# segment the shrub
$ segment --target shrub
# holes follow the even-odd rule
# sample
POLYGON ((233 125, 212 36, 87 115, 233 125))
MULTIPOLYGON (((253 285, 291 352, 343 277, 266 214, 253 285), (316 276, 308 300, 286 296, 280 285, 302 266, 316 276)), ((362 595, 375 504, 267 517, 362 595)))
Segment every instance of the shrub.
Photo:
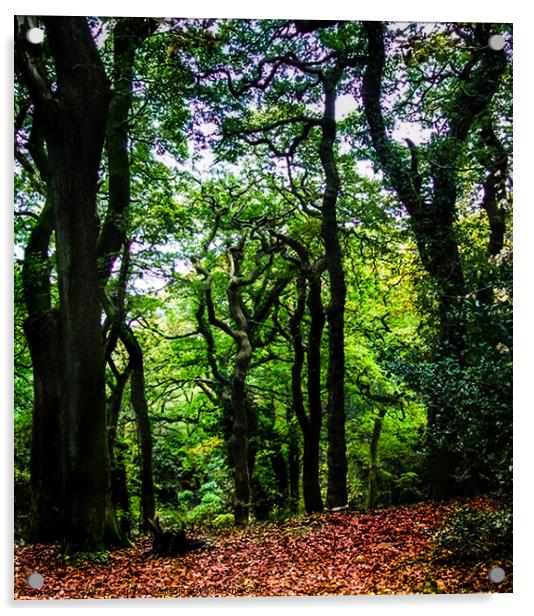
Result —
POLYGON ((186 524, 185 516, 183 512, 179 510, 166 508, 158 510, 158 517, 161 527, 167 531, 177 533, 183 531, 186 524))
POLYGON ((220 514, 214 517, 213 522, 213 526, 220 529, 233 527, 234 523, 234 517, 233 513, 223 513, 225 514, 220 514))
POLYGON ((470 562, 485 560, 489 558, 500 558, 512 555, 512 514, 511 510, 490 511, 476 510, 470 507, 463 507, 450 517, 443 526, 434 536, 434 542, 436 547, 435 556, 438 560, 449 560, 470 562))

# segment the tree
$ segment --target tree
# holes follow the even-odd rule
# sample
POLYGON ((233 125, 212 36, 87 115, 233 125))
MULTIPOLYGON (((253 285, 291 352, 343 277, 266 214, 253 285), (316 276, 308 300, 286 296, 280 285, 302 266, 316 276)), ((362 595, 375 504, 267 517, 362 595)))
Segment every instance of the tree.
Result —
POLYGON ((278 328, 293 346, 293 362, 291 372, 291 386, 293 411, 299 423, 303 437, 303 453, 302 478, 304 505, 308 514, 323 511, 323 502, 321 493, 319 467, 320 441, 322 421, 321 378, 321 350, 325 316, 322 298, 322 274, 326 266, 324 257, 320 256, 313 261, 309 250, 301 241, 274 231, 275 236, 282 240, 297 255, 293 259, 299 272, 295 282, 297 296, 294 310, 289 319, 287 330, 277 321, 278 328), (307 359, 307 378, 306 385, 309 414, 306 414, 303 393, 303 380, 302 375, 305 359, 307 359), (307 306, 310 320, 307 338, 307 346, 303 344, 302 324, 305 314, 307 306))
MULTIPOLYGON (((62 536, 64 518, 63 487, 64 468, 61 453, 63 449, 63 424, 60 411, 61 397, 60 383, 61 379, 59 340, 59 313, 52 305, 50 276, 52 268, 48 252, 54 225, 54 205, 51 192, 47 188, 51 173, 49 160, 44 147, 42 132, 39 127, 37 116, 34 112, 28 143, 28 148, 44 186, 42 192, 45 199, 45 204, 30 232, 25 251, 22 269, 22 277, 27 317, 24 323, 24 331, 28 344, 33 368, 33 411, 30 473, 31 477, 31 511, 30 536, 37 540, 53 540, 62 536)), ((34 169, 26 159, 25 168, 34 175, 34 169)))
MULTIPOLYGON (((232 432, 229 445, 234 472, 235 491, 234 516, 236 525, 246 525, 249 519, 250 497, 250 475, 248 449, 249 417, 246 387, 246 380, 259 328, 267 317, 277 298, 291 279, 284 273, 268 287, 265 276, 272 271, 274 254, 278 249, 277 243, 271 244, 255 230, 253 226, 251 231, 242 231, 235 243, 230 243, 226 250, 226 258, 228 263, 226 292, 229 314, 233 323, 233 327, 217 315, 212 292, 212 275, 201 263, 196 255, 192 258, 195 268, 205 281, 204 301, 209 324, 221 330, 234 341, 237 352, 233 361, 233 372, 230 382, 230 404, 232 415, 232 432), (248 243, 255 243, 258 251, 251 270, 245 271, 245 248, 248 243), (243 300, 243 292, 257 282, 261 275, 264 280, 259 289, 251 292, 252 313, 243 300)), ((221 213, 215 216, 215 224, 203 249, 207 251, 214 239, 221 223, 221 213)), ((200 318, 201 330, 205 328, 200 318)), ((210 345, 210 333, 206 338, 210 345)))
MULTIPOLYGON (((337 152, 335 108, 336 98, 346 81, 348 72, 364 65, 365 57, 353 51, 347 43, 358 37, 352 24, 287 22, 264 25, 252 24, 252 30, 236 42, 251 53, 251 39, 257 41, 255 28, 272 28, 270 48, 252 52, 258 60, 258 65, 240 66, 245 75, 238 80, 228 68, 228 59, 218 64, 217 60, 206 67, 200 62, 206 79, 219 75, 243 121, 238 123, 231 117, 223 126, 223 136, 233 148, 240 141, 265 150, 272 158, 283 160, 287 167, 291 188, 296 193, 291 169, 302 150, 308 146, 308 155, 319 157, 325 184, 319 196, 321 206, 310 206, 321 215, 321 235, 325 250, 330 296, 326 314, 329 341, 327 426, 329 435, 329 473, 327 503, 328 508, 344 507, 347 503, 346 474, 345 409, 344 311, 346 292, 341 248, 339 243, 337 204, 340 188, 336 157, 337 152), (297 75, 303 84, 295 97, 288 83, 297 75), (251 100, 262 106, 260 113, 253 113, 243 105, 251 100), (322 36, 321 30, 336 26, 338 38, 322 36), (322 113, 319 117, 306 107, 321 104, 322 113), (319 136, 312 134, 317 128, 319 136)), ((305 193, 303 209, 309 209, 308 197, 305 193)), ((239 63, 243 56, 234 55, 239 63)))
MULTIPOLYGON (((112 327, 111 336, 122 341, 129 356, 128 370, 131 386, 131 399, 136 415, 140 447, 142 527, 147 529, 148 520, 155 519, 155 504, 152 457, 152 439, 146 398, 143 353, 133 330, 125 321, 124 298, 128 273, 130 244, 127 239, 127 222, 130 206, 130 163, 128 150, 129 118, 133 100, 134 63, 136 51, 157 26, 155 21, 148 19, 126 18, 117 20, 113 32, 113 95, 111 99, 106 131, 106 150, 108 166, 109 203, 97 245, 99 276, 104 309, 112 327), (106 284, 111 274, 113 265, 123 246, 121 269, 123 274, 119 281, 118 297, 122 299, 117 307, 105 291, 106 284)), ((119 394, 122 379, 118 376, 119 394)))
POLYGON ((55 69, 57 87, 53 91, 50 78, 34 60, 28 43, 24 43, 21 32, 18 39, 19 66, 41 121, 52 171, 49 186, 54 204, 61 324, 60 349, 61 383, 61 408, 64 433, 64 461, 65 536, 69 549, 100 549, 106 542, 117 540, 117 531, 111 504, 104 390, 104 367, 101 337, 96 256, 96 196, 99 164, 104 140, 109 99, 109 83, 86 20, 82 18, 45 18, 46 30, 55 69))
MULTIPOLYGON (((362 98, 371 138, 378 159, 399 199, 408 212, 422 263, 434 282, 437 291, 441 342, 445 347, 445 353, 453 356, 460 366, 466 366, 468 337, 465 308, 467 289, 454 227, 458 189, 458 167, 460 156, 472 126, 489 106, 505 70, 507 61, 505 51, 494 52, 486 44, 491 31, 487 25, 477 25, 473 32, 464 33, 464 37, 471 45, 468 55, 451 91, 451 100, 444 111, 446 122, 445 135, 435 135, 423 155, 427 162, 426 173, 420 166, 420 153, 412 140, 406 140, 410 162, 408 166, 405 155, 387 135, 381 102, 381 82, 386 59, 384 46, 385 26, 377 22, 365 22, 364 27, 367 34, 369 60, 362 83, 362 98), (428 188, 428 178, 433 184, 428 188)), ((455 490, 452 476, 459 461, 457 453, 439 447, 439 436, 432 444, 433 494, 444 496, 455 490)), ((428 410, 428 421, 432 433, 433 424, 451 421, 449 414, 431 404, 428 410)))
POLYGON ((376 22, 45 17, 47 37, 39 47, 25 41, 28 18, 17 18, 15 104, 16 210, 16 456, 17 527, 22 529, 25 498, 31 493, 32 541, 63 541, 68 550, 99 550, 130 537, 134 516, 168 547, 177 536, 181 552, 187 524, 240 525, 293 513, 410 503, 424 497, 425 485, 434 498, 509 489, 511 480, 511 392, 512 306, 510 49, 496 53, 486 45, 490 31, 511 38, 508 25, 444 24, 381 24, 376 22))

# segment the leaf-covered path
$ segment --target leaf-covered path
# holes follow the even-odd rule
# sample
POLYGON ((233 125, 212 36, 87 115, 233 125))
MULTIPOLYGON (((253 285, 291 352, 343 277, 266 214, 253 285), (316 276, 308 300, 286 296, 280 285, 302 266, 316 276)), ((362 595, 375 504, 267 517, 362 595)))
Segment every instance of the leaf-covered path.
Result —
MULTIPOLYGON (((460 504, 454 501, 446 505, 429 503, 378 510, 372 513, 347 512, 295 517, 279 524, 255 524, 246 529, 221 532, 209 538, 210 547, 181 557, 155 557, 147 555, 151 543, 145 538, 132 547, 111 552, 106 564, 74 564, 65 562, 54 546, 27 546, 17 548, 15 554, 15 599, 190 597, 363 594, 370 593, 429 593, 512 592, 512 562, 484 562, 455 566, 440 564, 433 559, 432 536, 440 525, 460 504), (33 572, 42 573, 45 581, 40 591, 26 587, 26 576, 33 572), (487 577, 492 566, 502 566, 507 574, 503 582, 496 586, 487 577)), ((485 499, 476 499, 469 504, 479 507, 491 506, 485 499)))

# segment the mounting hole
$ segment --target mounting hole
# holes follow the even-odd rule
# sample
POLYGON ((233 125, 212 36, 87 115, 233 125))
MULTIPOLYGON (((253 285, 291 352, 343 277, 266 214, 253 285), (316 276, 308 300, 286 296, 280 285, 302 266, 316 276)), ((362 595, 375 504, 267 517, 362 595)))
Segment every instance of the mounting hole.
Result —
POLYGON ((29 29, 26 33, 26 37, 29 42, 33 44, 42 44, 45 35, 43 30, 39 28, 34 28, 29 29))
POLYGON ((495 567, 490 570, 489 575, 489 579, 494 583, 500 583, 504 580, 505 576, 505 571, 500 567, 495 567))
POLYGON ((28 575, 26 580, 27 582, 28 587, 32 588, 33 589, 40 589, 42 586, 44 582, 44 577, 39 573, 35 572, 28 575))
POLYGON ((499 51, 503 49, 505 45, 505 40, 503 36, 498 34, 495 34, 490 36, 488 40, 488 44, 489 48, 495 51, 499 51))

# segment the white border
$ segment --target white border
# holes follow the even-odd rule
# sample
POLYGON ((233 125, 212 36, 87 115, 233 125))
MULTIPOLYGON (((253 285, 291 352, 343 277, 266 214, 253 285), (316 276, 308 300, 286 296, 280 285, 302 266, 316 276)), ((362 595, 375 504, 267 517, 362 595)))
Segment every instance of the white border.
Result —
POLYGON ((0 119, 2 168, 2 221, 0 233, 0 344, 0 391, 3 397, 0 459, 3 482, 0 500, 4 509, 0 530, 0 604, 24 612, 35 607, 104 610, 138 608, 147 611, 157 607, 229 614, 254 610, 267 613, 275 608, 285 613, 299 608, 318 614, 329 608, 339 614, 372 613, 378 615, 394 609, 396 615, 426 613, 430 608, 435 615, 453 610, 459 614, 483 611, 487 616, 534 603, 529 591, 534 581, 534 555, 531 520, 534 515, 532 451, 534 447, 534 403, 530 390, 533 380, 532 350, 534 346, 529 308, 532 304, 534 225, 534 135, 533 127, 534 21, 526 0, 512 0, 469 2, 465 0, 446 0, 442 3, 415 0, 366 2, 339 0, 311 4, 302 0, 271 0, 267 2, 199 0, 193 3, 153 0, 146 4, 95 0, 91 2, 50 1, 45 3, 32 1, 8 2, 3 5, 0 27, 2 36, 2 91, 0 98, 0 119), (505 21, 514 23, 514 132, 515 194, 515 309, 514 442, 515 462, 514 595, 440 596, 270 599, 65 601, 61 602, 12 602, 12 437, 12 218, 11 214, 12 192, 12 16, 16 14, 113 15, 198 16, 236 17, 380 19, 394 21, 505 21))

